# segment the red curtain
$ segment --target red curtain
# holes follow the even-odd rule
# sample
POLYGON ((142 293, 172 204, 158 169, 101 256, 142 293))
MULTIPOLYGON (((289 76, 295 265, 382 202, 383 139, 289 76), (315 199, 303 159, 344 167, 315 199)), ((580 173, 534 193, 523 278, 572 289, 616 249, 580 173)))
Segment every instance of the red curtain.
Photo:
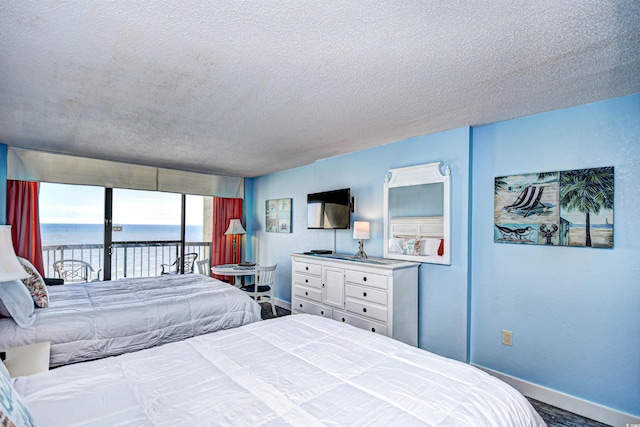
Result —
MULTIPOLYGON (((233 262, 233 236, 224 234, 228 227, 231 219, 240 219, 243 223, 243 200, 235 198, 224 198, 214 197, 213 202, 213 225, 212 248, 212 266, 224 264, 228 264, 233 262)), ((241 262, 242 246, 242 236, 238 235, 235 258, 236 262, 241 262)), ((221 280, 225 276, 213 276, 221 280)))
POLYGON ((13 245, 17 255, 30 261, 40 274, 44 276, 44 268, 39 217, 39 183, 25 181, 7 180, 7 224, 11 225, 13 245))

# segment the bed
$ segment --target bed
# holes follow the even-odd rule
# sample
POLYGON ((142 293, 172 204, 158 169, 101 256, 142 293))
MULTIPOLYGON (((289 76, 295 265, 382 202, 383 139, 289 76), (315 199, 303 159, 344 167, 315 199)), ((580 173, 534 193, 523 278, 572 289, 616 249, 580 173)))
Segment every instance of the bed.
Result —
POLYGON ((388 245, 385 256, 393 258, 409 260, 418 260, 423 262, 442 263, 449 263, 444 257, 447 253, 447 244, 443 231, 445 228, 443 216, 433 216, 431 217, 398 217, 389 219, 389 238, 388 245))
POLYGON ((37 427, 126 425, 147 426, 230 426, 291 425, 296 426, 347 425, 508 426, 545 426, 544 422, 524 397, 509 385, 469 365, 439 356, 392 339, 319 316, 299 314, 259 322, 133 353, 59 368, 39 374, 15 379, 14 386, 37 427))
POLYGON ((47 341, 51 341, 51 367, 120 354, 219 330, 241 326, 261 319, 260 306, 243 292, 227 283, 200 274, 185 274, 143 278, 131 278, 114 281, 94 282, 47 287, 49 303, 47 308, 35 308, 35 321, 29 326, 21 327, 11 318, 0 318, 0 349, 47 341))

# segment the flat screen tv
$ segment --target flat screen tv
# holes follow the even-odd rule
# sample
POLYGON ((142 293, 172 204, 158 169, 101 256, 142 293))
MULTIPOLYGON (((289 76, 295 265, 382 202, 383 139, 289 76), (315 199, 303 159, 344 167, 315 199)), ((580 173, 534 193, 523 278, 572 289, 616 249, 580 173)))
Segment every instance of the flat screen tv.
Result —
POLYGON ((350 229, 351 200, 350 188, 337 190, 310 194, 307 195, 308 217, 308 229, 350 229))

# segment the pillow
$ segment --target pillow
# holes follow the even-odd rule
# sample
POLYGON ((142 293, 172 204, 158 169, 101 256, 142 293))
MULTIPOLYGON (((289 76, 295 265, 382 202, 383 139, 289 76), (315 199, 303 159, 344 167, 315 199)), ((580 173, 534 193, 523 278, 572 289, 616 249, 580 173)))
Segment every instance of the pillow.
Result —
POLYGON ((10 380, 3 375, 0 375, 0 426, 32 427, 36 426, 28 409, 24 403, 21 397, 11 384, 10 380))
POLYGON ((1 299, 0 300, 0 317, 11 317, 11 316, 1 299))
POLYGON ((396 254, 403 254, 404 239, 398 238, 392 238, 390 239, 389 240, 389 253, 396 254))
POLYGON ((31 325, 35 320, 34 302, 29 292, 20 280, 13 280, 15 281, 0 282, 0 300, 3 304, 7 312, 20 327, 26 327, 31 325))
POLYGON ((442 239, 434 238, 426 238, 421 241, 420 251, 420 255, 429 256, 434 256, 438 255, 438 250, 440 243, 442 239))
POLYGON ((2 361, 1 359, 0 361, 0 376, 3 376, 7 378, 8 379, 10 379, 10 374, 8 370, 2 361))
POLYGON ((406 255, 418 255, 420 254, 420 250, 421 242, 419 239, 407 239, 404 241, 403 252, 406 255))
POLYGON ((31 276, 22 280, 22 281, 29 291, 36 305, 41 308, 47 308, 49 302, 47 289, 42 277, 32 264, 26 259, 19 257, 18 258, 24 270, 31 276))

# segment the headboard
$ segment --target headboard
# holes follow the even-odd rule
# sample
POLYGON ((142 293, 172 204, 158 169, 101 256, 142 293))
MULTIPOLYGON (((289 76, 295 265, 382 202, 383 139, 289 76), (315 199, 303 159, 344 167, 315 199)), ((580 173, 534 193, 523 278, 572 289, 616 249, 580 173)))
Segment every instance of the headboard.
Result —
POLYGON ((443 216, 434 216, 432 217, 404 217, 390 218, 390 236, 400 238, 414 238, 418 239, 431 238, 444 238, 443 233, 443 216))

